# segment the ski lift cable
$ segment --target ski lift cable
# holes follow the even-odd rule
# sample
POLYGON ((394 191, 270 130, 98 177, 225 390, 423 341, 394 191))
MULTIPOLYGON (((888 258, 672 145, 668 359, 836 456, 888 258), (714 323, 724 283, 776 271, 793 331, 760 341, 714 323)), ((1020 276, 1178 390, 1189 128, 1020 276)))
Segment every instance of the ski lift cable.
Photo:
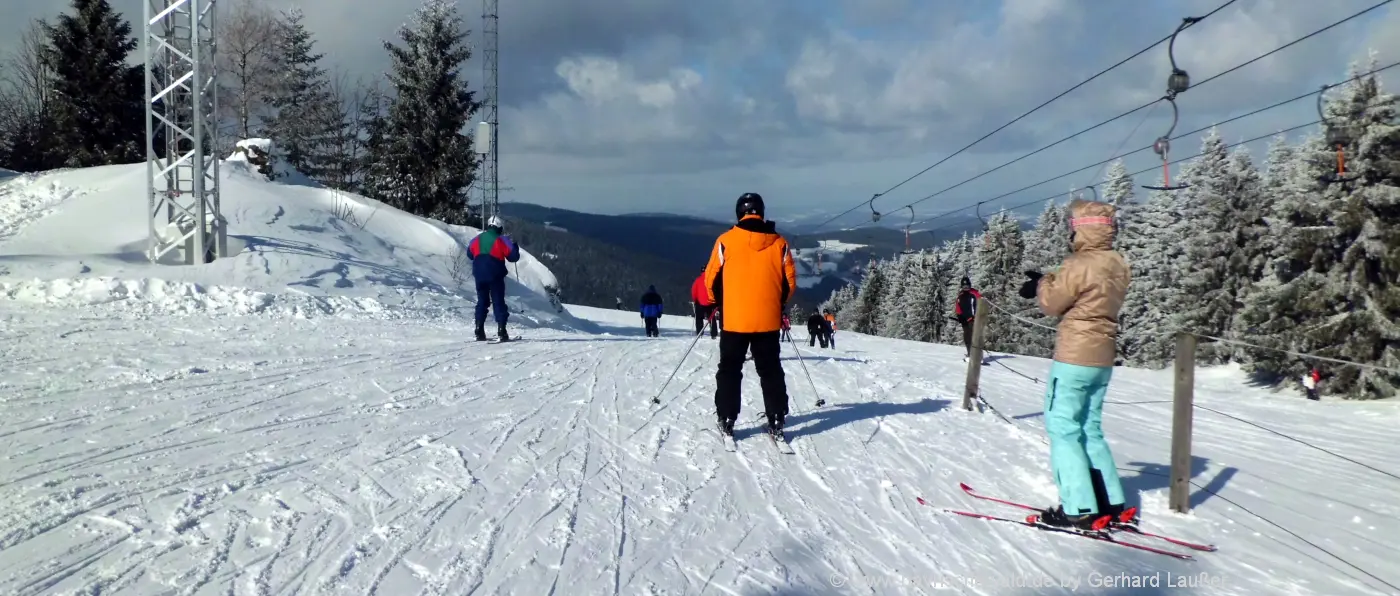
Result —
MULTIPOLYGON (((1072 134, 1040 148, 915 201, 911 205, 920 203, 935 198, 955 189, 1063 143, 1135 113, 1158 105, 1164 98, 1159 98, 1072 134)), ((1236 72, 1250 65, 1357 18, 1392 2, 1394 0, 1383 0, 1378 3, 1326 26, 1305 35, 1192 85, 1190 89, 1195 89, 1236 72)), ((1191 24, 1196 24, 1213 14, 1214 11, 1202 17, 1193 17, 1191 24)), ((1183 26, 1166 39, 1170 39, 1186 27, 1184 22, 1183 26)))
MULTIPOLYGON (((1320 119, 1304 123, 1285 129, 1279 130, 1234 143, 1223 145, 1227 149, 1270 138, 1278 135, 1296 131, 1304 128, 1323 123, 1320 119)), ((1057 194, 1012 206, 1005 209, 1011 211, 1051 200, 1069 194, 1065 191, 1057 194)), ((1197 154, 1177 159, 1168 164, 1175 165, 1193 159, 1202 157, 1204 153, 1197 154)), ((1161 166, 1154 166, 1128 174, 1131 177, 1154 171, 1161 166)), ((929 229, 929 233, 957 225, 957 222, 929 229)), ((1377 103, 1366 108, 1385 107, 1389 103, 1377 103)), ((1094 166, 1089 166, 1075 172, 1081 171, 1094 166)), ((942 217, 938 216, 928 221, 942 217)))
MULTIPOLYGON (((940 213, 920 222, 916 225, 924 224, 972 209, 980 205, 996 201, 1079 173, 1090 169, 1108 164, 1116 160, 1149 150, 1153 146, 1145 146, 1128 152, 1119 154, 1104 160, 1049 178, 1039 181, 1017 189, 964 207, 940 213)), ((1219 122, 1177 135, 1171 140, 1176 140, 1201 133, 1221 125, 1227 124, 1267 112, 1322 93, 1320 89, 1284 100, 1219 122)), ((1326 88, 1331 88, 1347 84, 1400 66, 1400 60, 1330 85, 1326 88)), ((1321 118, 1313 123, 1321 123, 1321 118)), ((1050 199, 1044 199, 1036 202, 1042 202, 1050 199)))
MULTIPOLYGON (((869 205, 873 213, 873 217, 878 220, 879 214, 874 208, 873 201, 901 187, 969 149, 990 137, 1038 111, 1070 93, 1142 55, 1171 40, 1174 34, 1163 38, 1104 69, 1044 102, 959 149, 931 165, 882 192, 876 193, 868 200, 862 202, 816 226, 813 230, 818 230, 865 205, 869 205)), ((1204 20, 1233 4, 1239 0, 1229 0, 1196 20, 1204 20)))

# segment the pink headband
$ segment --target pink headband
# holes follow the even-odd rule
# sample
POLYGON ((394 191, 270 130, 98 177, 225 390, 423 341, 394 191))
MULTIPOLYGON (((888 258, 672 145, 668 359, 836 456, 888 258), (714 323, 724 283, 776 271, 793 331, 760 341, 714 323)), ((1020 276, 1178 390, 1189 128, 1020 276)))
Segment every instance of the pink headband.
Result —
POLYGON ((1089 225, 1106 225, 1110 226, 1114 225, 1114 221, 1112 217, 1093 216, 1092 217, 1072 218, 1070 223, 1072 228, 1076 228, 1089 225))

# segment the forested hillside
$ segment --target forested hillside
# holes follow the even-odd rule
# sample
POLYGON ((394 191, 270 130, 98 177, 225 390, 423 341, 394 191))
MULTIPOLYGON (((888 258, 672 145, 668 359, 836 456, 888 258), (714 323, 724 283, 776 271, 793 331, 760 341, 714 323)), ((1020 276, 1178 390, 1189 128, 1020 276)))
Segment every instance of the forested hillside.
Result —
POLYGON ((542 224, 518 218, 505 217, 507 229, 522 247, 544 261, 559 282, 561 298, 565 303, 614 309, 617 299, 621 298, 626 309, 637 311, 639 298, 649 285, 654 285, 662 295, 668 314, 690 314, 689 295, 690 284, 700 272, 705 262, 703 257, 692 267, 680 267, 674 262, 653 256, 645 252, 627 249, 569 232, 550 228, 542 224))
MULTIPOLYGON (((1121 162, 1114 164, 1101 187, 1103 200, 1119 206, 1117 246, 1132 266, 1132 281, 1120 317, 1119 354, 1124 365, 1160 368, 1170 365, 1177 330, 1252 344, 1263 349, 1222 342, 1203 342, 1197 354, 1202 364, 1238 363, 1265 382, 1293 382, 1316 364, 1280 351, 1304 352, 1386 369, 1346 365, 1320 366, 1322 393, 1362 399, 1395 396, 1400 380, 1392 371, 1400 368, 1400 210, 1400 116, 1395 95, 1382 92, 1373 74, 1330 93, 1325 107, 1333 134, 1344 133, 1345 172, 1339 176, 1337 151, 1326 144, 1321 130, 1290 143, 1283 134, 1275 139, 1261 165, 1243 146, 1231 146, 1213 131, 1202 140, 1200 154, 1183 165, 1175 181, 1187 185, 1185 189, 1168 191, 1138 189, 1121 162)), ((961 330, 949 318, 960 280, 965 274, 992 304, 985 347, 993 351, 1049 357, 1052 346, 1054 319, 1041 315, 1035 303, 1017 295, 1026 271, 1047 271, 1061 263, 1070 241, 1065 204, 1049 203, 1032 229, 1024 233, 1004 212, 992 218, 984 232, 944 243, 940 248, 876 262, 860 285, 835 292, 825 305, 836 310, 843 329, 912 340, 961 344, 961 330)))

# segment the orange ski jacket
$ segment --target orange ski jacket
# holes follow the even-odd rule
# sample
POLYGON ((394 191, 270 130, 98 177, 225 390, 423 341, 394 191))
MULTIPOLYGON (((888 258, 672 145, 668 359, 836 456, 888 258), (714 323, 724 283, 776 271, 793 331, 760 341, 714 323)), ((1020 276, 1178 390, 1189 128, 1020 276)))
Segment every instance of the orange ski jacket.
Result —
POLYGON ((712 303, 719 306, 723 331, 742 333, 758 333, 780 331, 785 304, 792 298, 797 286, 796 268, 787 241, 775 230, 775 224, 755 215, 748 215, 717 239, 705 272, 705 283, 712 303))

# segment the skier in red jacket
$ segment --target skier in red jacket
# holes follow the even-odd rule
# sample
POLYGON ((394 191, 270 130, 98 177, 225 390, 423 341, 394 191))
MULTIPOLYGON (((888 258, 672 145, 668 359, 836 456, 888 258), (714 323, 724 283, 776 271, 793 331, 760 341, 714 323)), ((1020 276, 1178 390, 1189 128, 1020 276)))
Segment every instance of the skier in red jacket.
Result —
MULTIPOLYGON (((694 305, 696 334, 700 335, 704 330, 706 321, 716 317, 716 307, 710 300, 704 278, 703 269, 701 275, 692 283, 691 295, 694 305)), ((710 324, 710 333, 711 339, 718 339, 718 321, 710 324)))

